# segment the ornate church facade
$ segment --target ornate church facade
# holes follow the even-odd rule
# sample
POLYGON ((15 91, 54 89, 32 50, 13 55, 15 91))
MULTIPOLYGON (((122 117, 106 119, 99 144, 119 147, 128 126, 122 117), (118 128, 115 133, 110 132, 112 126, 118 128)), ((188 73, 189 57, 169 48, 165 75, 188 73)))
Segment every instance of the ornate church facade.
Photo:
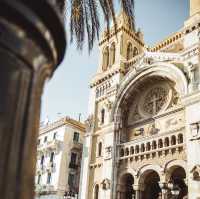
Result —
POLYGON ((138 31, 129 29, 126 15, 122 12, 117 19, 117 35, 112 27, 109 36, 105 31, 99 44, 101 54, 99 67, 97 73, 90 83, 91 91, 89 106, 89 116, 87 122, 87 130, 83 155, 81 180, 79 193, 81 199, 155 199, 160 198, 164 199, 173 198, 181 199, 185 198, 194 199, 200 198, 200 0, 190 0, 190 17, 184 24, 182 29, 151 48, 145 46, 142 33, 138 31))

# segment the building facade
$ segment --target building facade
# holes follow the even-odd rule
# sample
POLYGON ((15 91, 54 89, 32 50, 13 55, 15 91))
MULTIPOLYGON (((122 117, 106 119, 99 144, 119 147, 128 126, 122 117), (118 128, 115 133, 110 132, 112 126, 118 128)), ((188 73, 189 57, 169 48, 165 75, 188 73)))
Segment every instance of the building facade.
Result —
POLYGON ((80 165, 81 161, 83 137, 85 132, 85 127, 82 123, 67 117, 65 117, 57 121, 41 126, 39 132, 37 152, 37 159, 35 183, 36 197, 38 199, 63 199, 64 197, 68 199, 77 198, 79 186, 80 172, 80 165))
POLYGON ((181 199, 185 198, 194 199, 200 198, 200 98, 200 0, 190 0, 190 17, 183 23, 183 28, 151 48, 145 46, 142 33, 129 28, 127 16, 122 12, 117 19, 117 31, 111 28, 109 36, 105 31, 100 42, 100 63, 97 73, 90 83, 91 91, 89 106, 89 116, 87 120, 87 127, 84 144, 84 152, 82 162, 82 167, 80 193, 80 199, 139 199, 176 198, 181 199))

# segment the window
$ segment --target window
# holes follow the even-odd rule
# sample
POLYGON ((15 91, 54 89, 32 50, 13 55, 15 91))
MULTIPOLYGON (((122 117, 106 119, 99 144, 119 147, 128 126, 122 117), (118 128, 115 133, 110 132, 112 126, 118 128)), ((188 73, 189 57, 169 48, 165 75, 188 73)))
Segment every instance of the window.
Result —
POLYGON ((130 60, 133 56, 133 48, 131 43, 129 43, 127 47, 127 60, 130 60))
POLYGON ((110 51, 110 57, 111 61, 110 59, 110 63, 112 66, 115 62, 115 54, 116 48, 115 50, 115 45, 116 44, 112 43, 110 51))
POLYGON ((109 63, 109 50, 107 46, 103 53, 103 65, 102 70, 105 71, 107 70, 109 63))
POLYGON ((44 155, 42 155, 41 160, 40 164, 41 163, 42 166, 44 163, 44 155))
POLYGON ((68 185, 72 187, 74 187, 75 183, 75 175, 70 173, 68 177, 68 185))
POLYGON ((41 175, 38 175, 37 184, 40 184, 41 179, 41 175))
POLYGON ((101 124, 104 124, 105 120, 105 109, 102 109, 101 112, 101 124))
POLYGON ((77 155, 76 153, 72 152, 71 155, 71 161, 70 161, 72 165, 76 165, 77 155))
POLYGON ((50 162, 53 162, 54 160, 54 152, 51 152, 50 158, 50 162))
POLYGON ((47 136, 45 136, 44 139, 44 143, 47 142, 47 136))
POLYGON ((47 184, 50 184, 51 182, 51 173, 48 173, 47 178, 47 184))
POLYGON ((73 142, 74 141, 75 142, 79 142, 79 133, 78 132, 74 132, 73 142))
POLYGON ((56 139, 57 133, 56 131, 53 136, 53 139, 56 139))
POLYGON ((99 185, 95 185, 94 192, 94 199, 99 199, 99 185))
POLYGON ((101 141, 98 145, 98 156, 102 156, 102 143, 101 141))

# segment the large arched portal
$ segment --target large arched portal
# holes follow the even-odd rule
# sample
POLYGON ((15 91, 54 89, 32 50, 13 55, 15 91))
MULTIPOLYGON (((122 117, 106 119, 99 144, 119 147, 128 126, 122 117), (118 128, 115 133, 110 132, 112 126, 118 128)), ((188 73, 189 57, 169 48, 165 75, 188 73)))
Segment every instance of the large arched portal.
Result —
POLYGON ((182 167, 178 166, 176 167, 174 167, 170 169, 171 171, 170 181, 175 185, 179 187, 180 191, 179 195, 178 195, 177 199, 183 199, 185 195, 186 197, 188 193, 188 188, 185 182, 186 177, 186 173, 184 169, 182 167))
POLYGON ((147 171, 146 171, 142 178, 143 178, 144 191, 143 191, 141 195, 142 195, 141 199, 156 199, 158 198, 160 193, 161 193, 161 188, 160 190, 159 184, 160 178, 157 172, 153 170, 149 170, 147 171))
POLYGON ((128 174, 123 175, 120 182, 121 186, 121 195, 120 199, 132 199, 134 197, 135 193, 135 191, 133 189, 134 179, 132 175, 127 173, 128 174))

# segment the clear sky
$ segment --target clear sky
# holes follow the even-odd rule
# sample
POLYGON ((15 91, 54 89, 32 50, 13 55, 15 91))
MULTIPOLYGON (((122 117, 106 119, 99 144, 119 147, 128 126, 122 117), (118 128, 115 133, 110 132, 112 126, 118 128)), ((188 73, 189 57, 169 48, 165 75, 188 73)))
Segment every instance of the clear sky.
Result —
MULTIPOLYGON (((56 71, 52 79, 46 83, 42 99, 41 120, 42 122, 47 116, 51 122, 52 121, 67 115, 77 120, 80 112, 82 115, 82 122, 86 119, 87 115, 89 91, 89 83, 92 77, 96 72, 99 61, 99 54, 97 42, 96 43, 93 50, 89 56, 86 48, 81 52, 77 50, 75 44, 71 45, 68 45, 64 61, 56 71)), ((178 30, 182 27, 184 22, 189 17, 189 0, 135 0, 136 4, 135 6, 136 26, 141 29, 144 34, 145 41, 147 45, 152 45, 178 30)))

